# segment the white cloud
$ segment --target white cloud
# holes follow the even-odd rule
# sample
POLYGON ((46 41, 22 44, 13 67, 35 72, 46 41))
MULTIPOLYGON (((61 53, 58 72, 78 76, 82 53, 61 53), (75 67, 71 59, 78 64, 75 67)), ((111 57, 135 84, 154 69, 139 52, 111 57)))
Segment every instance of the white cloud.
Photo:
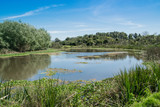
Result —
POLYGON ((118 24, 129 26, 139 28, 143 27, 143 25, 141 24, 134 23, 131 21, 125 21, 127 22, 120 23, 118 24))
POLYGON ((102 28, 88 28, 86 29, 73 30, 68 30, 64 31, 66 30, 53 31, 47 31, 51 34, 58 34, 71 33, 80 32, 93 31, 106 31, 107 29, 108 28, 102 29, 104 28, 100 29, 102 28))
POLYGON ((23 14, 14 16, 12 16, 0 19, 1 20, 5 20, 14 19, 18 18, 23 17, 34 15, 34 14, 39 12, 50 8, 55 7, 63 6, 63 4, 59 4, 61 5, 54 5, 42 7, 35 10, 32 10, 23 14))
POLYGON ((74 27, 87 27, 87 25, 85 24, 78 24, 74 27))
POLYGON ((106 32, 111 30, 108 28, 88 28, 86 29, 81 29, 77 30, 79 29, 75 30, 58 30, 48 31, 51 35, 51 39, 54 40, 56 38, 58 38, 62 40, 65 40, 66 37, 75 37, 79 35, 79 36, 82 35, 80 36, 87 34, 95 34, 97 32, 106 32))

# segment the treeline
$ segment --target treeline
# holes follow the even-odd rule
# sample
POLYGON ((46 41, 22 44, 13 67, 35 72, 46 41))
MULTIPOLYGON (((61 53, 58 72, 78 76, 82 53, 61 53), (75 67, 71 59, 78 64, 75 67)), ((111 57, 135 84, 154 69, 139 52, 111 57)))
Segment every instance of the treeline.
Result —
POLYGON ((67 37, 64 41, 60 41, 57 37, 53 43, 52 41, 52 45, 53 47, 55 46, 59 47, 65 45, 75 46, 88 47, 88 46, 93 47, 101 47, 118 48, 138 48, 140 49, 152 46, 156 46, 160 47, 160 35, 152 35, 146 34, 148 35, 143 35, 135 33, 133 34, 129 34, 129 35, 123 32, 118 32, 114 31, 116 32, 100 33, 99 33, 87 35, 75 37, 70 37, 72 38, 67 37))
POLYGON ((50 40, 50 36, 47 32, 47 31, 41 28, 40 29, 36 29, 36 28, 28 24, 20 22, 10 21, 6 21, 2 23, 0 23, 0 50, 4 49, 8 49, 21 52, 37 50, 47 49, 50 45, 51 44, 50 40))

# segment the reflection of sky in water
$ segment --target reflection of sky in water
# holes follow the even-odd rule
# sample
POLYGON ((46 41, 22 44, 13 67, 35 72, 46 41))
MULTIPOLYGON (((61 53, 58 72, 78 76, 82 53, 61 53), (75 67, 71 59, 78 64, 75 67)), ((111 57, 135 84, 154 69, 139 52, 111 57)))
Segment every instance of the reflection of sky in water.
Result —
MULTIPOLYGON (((120 70, 128 69, 142 63, 142 60, 137 60, 136 58, 128 56, 125 57, 127 58, 115 60, 110 60, 108 61, 103 59, 89 60, 79 58, 76 56, 87 56, 98 55, 102 55, 109 52, 78 52, 80 53, 74 52, 69 52, 66 54, 67 52, 63 52, 61 55, 57 56, 52 55, 51 58, 51 64, 45 69, 50 68, 60 68, 74 70, 72 69, 80 70, 83 72, 68 73, 64 74, 62 73, 58 73, 54 76, 52 77, 57 78, 64 80, 88 80, 92 79, 101 80, 107 78, 112 77, 120 72, 120 70), (88 64, 75 64, 78 62, 88 62, 88 64)), ((45 74, 41 74, 46 70, 40 70, 37 74, 27 80, 35 80, 41 78, 46 77, 45 74)))

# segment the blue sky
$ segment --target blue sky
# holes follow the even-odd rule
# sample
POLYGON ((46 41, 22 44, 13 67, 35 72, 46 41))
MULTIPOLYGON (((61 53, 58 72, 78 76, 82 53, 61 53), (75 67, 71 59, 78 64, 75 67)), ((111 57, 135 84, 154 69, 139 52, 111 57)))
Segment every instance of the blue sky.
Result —
POLYGON ((97 32, 103 32, 122 31, 128 33, 136 33, 134 32, 141 33, 147 30, 151 34, 156 33, 160 34, 160 0, 0 0, 0 22, 3 22, 5 20, 12 20, 16 21, 20 20, 23 22, 33 25, 37 28, 45 28, 50 34, 53 41, 57 37, 63 40, 67 37, 72 37, 87 34, 94 34, 97 32))

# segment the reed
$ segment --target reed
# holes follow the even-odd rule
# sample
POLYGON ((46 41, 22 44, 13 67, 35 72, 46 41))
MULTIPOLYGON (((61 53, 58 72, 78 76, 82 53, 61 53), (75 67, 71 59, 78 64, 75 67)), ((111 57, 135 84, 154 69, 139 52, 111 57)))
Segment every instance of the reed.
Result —
POLYGON ((119 87, 118 87, 119 92, 123 93, 124 97, 123 99, 123 103, 130 103, 134 102, 135 97, 138 101, 138 99, 146 94, 146 90, 148 90, 148 89, 152 92, 159 92, 160 90, 160 66, 157 64, 153 63, 151 64, 145 66, 147 67, 142 67, 138 66, 134 68, 129 70, 130 71, 121 71, 119 76, 116 77, 116 82, 118 83, 119 87))

